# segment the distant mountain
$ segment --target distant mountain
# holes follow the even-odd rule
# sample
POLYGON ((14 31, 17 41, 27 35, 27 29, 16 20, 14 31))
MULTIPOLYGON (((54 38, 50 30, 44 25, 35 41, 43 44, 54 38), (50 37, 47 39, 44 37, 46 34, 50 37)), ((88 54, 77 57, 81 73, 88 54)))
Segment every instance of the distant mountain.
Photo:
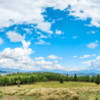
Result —
POLYGON ((81 70, 79 71, 69 71, 68 74, 72 75, 76 74, 81 76, 84 75, 93 75, 100 74, 100 71, 96 70, 81 70))
POLYGON ((72 75, 76 74, 80 76, 87 75, 92 75, 90 76, 100 74, 100 71, 98 70, 86 70, 74 71, 63 71, 61 72, 60 70, 56 70, 53 72, 59 73, 72 75))
POLYGON ((8 74, 16 72, 19 72, 17 70, 6 68, 0 68, 0 74, 8 74))
MULTIPOLYGON (((58 70, 52 71, 46 70, 45 72, 52 72, 59 73, 72 75, 76 74, 80 76, 87 75, 93 75, 100 74, 100 71, 98 70, 87 70, 73 71, 64 71, 58 70)), ((0 69, 0 74, 7 74, 19 72, 29 72, 27 73, 32 72, 37 72, 35 71, 26 71, 15 69, 1 68, 0 69)), ((45 71, 38 71, 40 72, 44 72, 45 71)))
POLYGON ((7 71, 0 71, 0 74, 4 74, 8 72, 7 71))

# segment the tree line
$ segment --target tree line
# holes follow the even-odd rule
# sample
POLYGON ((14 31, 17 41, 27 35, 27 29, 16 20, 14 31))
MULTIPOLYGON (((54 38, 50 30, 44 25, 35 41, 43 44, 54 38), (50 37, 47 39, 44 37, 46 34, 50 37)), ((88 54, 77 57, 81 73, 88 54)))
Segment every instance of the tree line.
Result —
POLYGON ((68 81, 83 82, 95 82, 96 84, 100 84, 100 75, 88 76, 90 75, 81 76, 77 76, 77 74, 76 74, 72 76, 71 76, 67 74, 66 75, 64 74, 55 73, 45 72, 35 72, 33 73, 16 73, 0 76, 0 86, 12 85, 21 84, 31 84, 36 82, 40 82, 53 81, 60 81, 58 82, 63 83, 64 81, 68 81))

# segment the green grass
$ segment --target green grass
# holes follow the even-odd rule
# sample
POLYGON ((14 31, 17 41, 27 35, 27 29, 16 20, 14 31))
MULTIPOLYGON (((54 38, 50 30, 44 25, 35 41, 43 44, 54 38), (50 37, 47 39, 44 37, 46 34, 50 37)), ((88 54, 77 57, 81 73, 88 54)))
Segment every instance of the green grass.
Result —
MULTIPOLYGON (((62 84, 58 83, 60 82, 56 82, 50 81, 52 82, 40 82, 32 84, 25 85, 21 85, 22 88, 26 87, 27 88, 71 88, 84 87, 97 87, 95 88, 100 87, 95 84, 95 83, 81 82, 65 82, 62 84)), ((6 88, 12 88, 17 86, 9 86, 6 88)), ((1 88, 3 88, 2 86, 1 88)))
POLYGON ((34 87, 39 87, 52 88, 67 88, 80 87, 93 87, 98 85, 92 83, 88 83, 84 82, 85 83, 81 82, 65 82, 62 84, 61 84, 58 82, 39 82, 41 83, 34 84, 33 88, 34 87))
POLYGON ((100 100, 100 93, 87 93, 89 92, 81 94, 80 95, 80 100, 100 100))
MULTIPOLYGON (((19 97, 19 95, 23 97, 24 98, 26 99, 24 100, 39 100, 36 98, 44 97, 44 98, 48 97, 46 98, 52 98, 50 99, 38 99, 41 100, 57 100, 55 99, 51 99, 54 97, 60 98, 62 95, 62 98, 67 95, 71 95, 73 96, 71 97, 76 96, 76 98, 77 98, 77 94, 78 95, 80 99, 79 100, 96 100, 97 97, 97 100, 100 100, 100 85, 96 85, 95 83, 79 82, 65 82, 62 84, 61 84, 58 82, 38 82, 38 83, 26 85, 21 85, 21 87, 19 88, 16 86, 0 87, 0 90, 2 94, 7 95, 13 96, 18 95, 19 97)), ((64 100, 62 99, 56 99, 59 100, 64 100)), ((67 100, 71 100, 71 99, 64 99, 67 100)), ((76 99, 74 100, 78 100, 78 99, 76 99)), ((72 99, 73 100, 75 99, 72 99)))

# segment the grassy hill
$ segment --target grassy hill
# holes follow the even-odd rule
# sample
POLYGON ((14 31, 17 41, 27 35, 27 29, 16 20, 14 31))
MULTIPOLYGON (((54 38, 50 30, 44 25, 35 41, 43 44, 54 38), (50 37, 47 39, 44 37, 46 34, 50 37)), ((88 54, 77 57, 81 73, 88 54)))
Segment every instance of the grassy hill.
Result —
MULTIPOLYGON (((6 96, 12 96, 9 98, 14 98, 14 96, 19 96, 17 97, 21 96, 24 98, 20 100, 24 100, 100 100, 100 86, 95 84, 96 83, 80 82, 65 82, 62 84, 58 82, 50 81, 52 82, 38 82, 33 84, 23 85, 19 86, 21 87, 14 86, 10 86, 0 87, 0 92, 1 96, 5 97, 6 96)), ((15 100, 19 100, 21 99, 20 98, 18 99, 13 99, 15 100)), ((3 100, 2 98, 1 100, 3 100)), ((7 100, 6 98, 5 100, 7 100)))

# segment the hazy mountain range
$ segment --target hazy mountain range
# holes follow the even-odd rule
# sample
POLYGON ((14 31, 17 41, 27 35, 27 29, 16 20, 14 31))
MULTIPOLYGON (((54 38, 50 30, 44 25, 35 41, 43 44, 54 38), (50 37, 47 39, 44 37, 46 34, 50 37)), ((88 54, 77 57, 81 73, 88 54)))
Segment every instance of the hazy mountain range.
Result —
MULTIPOLYGON (((73 75, 75 74, 80 75, 93 75, 100 74, 100 71, 98 70, 87 70, 73 71, 64 71, 62 72, 58 70, 54 71, 53 72, 59 73, 73 75)), ((10 69, 4 68, 0 68, 0 74, 7 74, 19 72, 35 72, 33 71, 26 71, 15 69, 10 69)), ((51 72, 53 71, 45 71, 46 72, 51 72)), ((41 72, 45 72, 43 71, 41 71, 41 72)))

